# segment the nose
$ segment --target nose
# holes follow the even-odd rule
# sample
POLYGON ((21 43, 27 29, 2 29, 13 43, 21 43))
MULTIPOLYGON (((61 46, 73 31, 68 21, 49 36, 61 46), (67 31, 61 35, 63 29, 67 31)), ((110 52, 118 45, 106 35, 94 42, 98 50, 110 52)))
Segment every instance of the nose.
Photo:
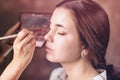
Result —
POLYGON ((51 31, 49 31, 44 37, 45 41, 47 41, 52 42, 53 40, 53 35, 51 31))

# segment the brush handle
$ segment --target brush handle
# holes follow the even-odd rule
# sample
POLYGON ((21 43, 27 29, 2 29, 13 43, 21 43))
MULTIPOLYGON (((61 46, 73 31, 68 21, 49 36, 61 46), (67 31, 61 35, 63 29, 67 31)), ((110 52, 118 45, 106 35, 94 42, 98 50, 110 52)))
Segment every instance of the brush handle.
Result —
POLYGON ((2 37, 0 37, 0 40, 6 39, 13 38, 17 37, 17 34, 15 34, 11 35, 2 37))

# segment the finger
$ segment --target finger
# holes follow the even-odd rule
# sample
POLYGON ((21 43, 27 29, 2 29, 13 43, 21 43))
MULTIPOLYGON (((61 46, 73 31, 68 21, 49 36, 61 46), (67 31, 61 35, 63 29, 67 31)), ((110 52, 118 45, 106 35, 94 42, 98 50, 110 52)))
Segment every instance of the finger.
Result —
POLYGON ((30 41, 34 38, 32 34, 30 33, 21 41, 21 45, 26 45, 30 42, 32 42, 30 41))
MULTIPOLYGON (((31 61, 33 57, 35 49, 35 44, 31 43, 34 42, 33 38, 25 47, 26 49, 23 51, 25 52, 24 55, 27 61, 28 62, 24 64, 29 64, 31 61)), ((24 49, 24 48, 23 47, 23 49, 24 49)))
POLYGON ((32 38, 28 44, 26 44, 25 48, 22 48, 26 50, 23 50, 29 52, 33 53, 35 49, 35 40, 33 39, 32 38))
POLYGON ((16 24, 5 33, 5 35, 9 35, 13 33, 17 30, 18 30, 20 26, 19 27, 20 23, 18 21, 16 24))
POLYGON ((32 39, 28 42, 30 43, 25 44, 21 43, 19 43, 13 46, 14 50, 14 53, 17 53, 17 54, 14 55, 18 55, 19 52, 19 56, 20 54, 25 55, 26 55, 30 52, 29 51, 31 52, 31 50, 34 51, 35 47, 35 39, 32 39))
POLYGON ((32 59, 34 54, 35 48, 35 44, 32 43, 36 43, 35 42, 33 38, 26 46, 24 46, 22 55, 25 56, 26 59, 28 59, 27 63, 28 61, 28 63, 31 62, 32 59))
POLYGON ((23 40, 30 32, 29 30, 24 29, 18 33, 17 38, 16 38, 14 43, 16 44, 17 43, 23 40))

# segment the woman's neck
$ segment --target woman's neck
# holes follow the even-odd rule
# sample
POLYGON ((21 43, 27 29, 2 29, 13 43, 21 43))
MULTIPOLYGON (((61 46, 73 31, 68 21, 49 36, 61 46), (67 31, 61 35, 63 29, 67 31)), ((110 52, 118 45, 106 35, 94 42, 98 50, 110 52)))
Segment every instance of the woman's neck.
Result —
POLYGON ((62 65, 64 68, 67 75, 67 76, 66 80, 92 80, 93 78, 94 77, 99 74, 98 73, 92 66, 91 63, 87 60, 83 60, 85 59, 81 60, 78 60, 73 62, 67 63, 62 63, 62 65))

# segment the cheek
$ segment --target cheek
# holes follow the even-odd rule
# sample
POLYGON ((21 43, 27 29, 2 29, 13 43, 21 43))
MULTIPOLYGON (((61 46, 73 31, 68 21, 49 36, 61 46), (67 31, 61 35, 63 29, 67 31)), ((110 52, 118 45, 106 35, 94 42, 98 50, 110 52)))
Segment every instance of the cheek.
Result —
POLYGON ((55 49, 55 52, 56 56, 59 56, 57 57, 63 60, 70 61, 72 61, 79 58, 80 56, 80 49, 78 41, 73 38, 69 39, 65 39, 67 40, 63 39, 61 39, 55 40, 58 42, 55 42, 55 47, 54 45, 55 49))

